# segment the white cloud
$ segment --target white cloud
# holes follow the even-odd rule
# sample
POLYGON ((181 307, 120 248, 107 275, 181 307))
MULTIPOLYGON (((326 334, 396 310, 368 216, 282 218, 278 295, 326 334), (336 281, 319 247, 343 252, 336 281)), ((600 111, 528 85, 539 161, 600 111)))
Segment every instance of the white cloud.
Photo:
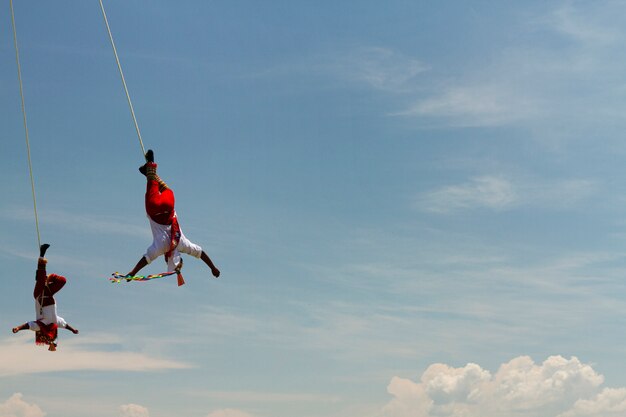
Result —
POLYGON ((624 35, 620 22, 607 25, 613 18, 611 14, 618 11, 613 10, 616 6, 624 12, 623 6, 618 3, 614 3, 609 7, 605 7, 583 11, 568 4, 554 10, 552 14, 545 20, 552 28, 567 37, 585 43, 592 44, 596 47, 601 45, 619 41, 624 35), (612 10, 605 14, 606 10, 612 10))
POLYGON ((235 409, 219 409, 221 410, 216 410, 208 414, 207 417, 253 417, 252 415, 243 411, 235 409))
POLYGON ((461 368, 456 368, 443 364, 433 364, 423 374, 419 382, 394 376, 388 387, 388 392, 394 397, 382 410, 383 417, 432 417, 436 416, 469 417, 497 416, 502 417, 537 417, 554 416, 565 417, 598 417, 606 411, 616 412, 626 406, 626 390, 605 390, 598 394, 605 378, 593 370, 591 366, 582 363, 575 357, 568 359, 558 356, 549 357, 541 364, 535 364, 530 357, 522 356, 505 363, 493 375, 474 363, 461 368))
POLYGON ((30 404, 24 401, 21 393, 16 393, 4 402, 0 404, 0 417, 44 417, 46 413, 42 411, 40 407, 35 404, 30 404))
POLYGON ((452 212, 463 209, 484 208, 488 208, 496 210, 501 210, 513 206, 516 202, 518 197, 513 185, 510 181, 502 178, 491 176, 474 177, 467 183, 459 185, 450 185, 423 195, 418 201, 418 205, 428 211, 441 213, 452 212))
POLYGON ((214 398, 222 400, 234 402, 277 403, 312 402, 313 403, 335 403, 339 401, 339 397, 333 396, 316 394, 300 393, 286 393, 266 392, 244 391, 213 391, 207 392, 201 391, 196 393, 203 397, 214 398))
MULTIPOLYGON (((147 220, 142 224, 136 222, 131 224, 125 219, 113 216, 97 215, 93 215, 57 210, 47 210, 39 215, 40 223, 45 224, 59 226, 86 233, 109 234, 131 236, 141 238, 151 237, 150 229, 147 224, 147 220)), ((30 210, 23 207, 17 207, 13 209, 7 209, 0 211, 0 216, 11 220, 26 221, 33 221, 32 209, 30 210)))
POLYGON ((535 116, 538 105, 533 98, 514 91, 512 85, 500 84, 489 82, 445 87, 441 92, 430 97, 419 100, 408 109, 391 114, 398 116, 419 116, 445 118, 453 125, 459 127, 484 126, 498 126, 535 116))
POLYGON ((581 399, 577 401, 572 409, 558 416, 559 417, 623 417, 626 413, 626 388, 612 389, 606 388, 592 399, 581 399))
POLYGON ((154 357, 148 354, 139 352, 97 350, 98 342, 102 339, 102 344, 109 343, 109 339, 90 338, 92 340, 80 340, 86 336, 78 335, 75 340, 69 340, 61 342, 56 352, 47 352, 44 348, 35 346, 32 332, 24 331, 19 334, 4 340, 0 344, 0 377, 15 375, 51 372, 88 370, 97 371, 126 371, 143 372, 160 370, 190 368, 189 364, 173 360, 154 357), (54 355, 55 360, 51 361, 49 355, 54 355))
POLYGON ((140 405, 134 404, 130 403, 132 404, 128 404, 120 406, 120 417, 149 417, 149 411, 147 408, 140 405))
POLYGON ((520 31, 519 39, 533 38, 542 33, 542 42, 526 41, 510 42, 475 65, 458 62, 453 73, 448 70, 441 71, 433 64, 427 81, 416 92, 409 105, 402 104, 403 110, 390 113, 396 116, 416 117, 449 127, 465 127, 514 125, 532 129, 541 129, 551 135, 572 126, 579 135, 582 126, 590 126, 596 132, 599 118, 612 123, 623 123, 622 116, 626 108, 624 104, 623 59, 620 47, 626 39, 626 32, 620 19, 625 11, 623 3, 617 2, 604 3, 600 6, 592 3, 568 3, 542 14, 531 17, 510 26, 520 31))
POLYGON ((362 48, 349 57, 354 66, 351 71, 356 77, 378 89, 391 90, 397 90, 402 88, 418 74, 426 70, 425 66, 417 60, 388 49, 371 47, 373 48, 362 48))
POLYGON ((364 83, 378 90, 401 93, 411 89, 411 83, 417 75, 427 70, 426 66, 417 60, 387 48, 375 47, 363 47, 355 50, 338 59, 336 59, 324 69, 333 73, 339 77, 350 80, 364 83))
POLYGON ((444 186, 436 190, 425 193, 418 197, 416 204, 418 208, 428 211, 439 213, 450 213, 462 210, 485 208, 498 211, 506 210, 523 205, 537 206, 549 208, 566 208, 588 197, 594 192, 596 185, 593 181, 581 179, 548 181, 534 180, 512 180, 497 176, 487 176, 472 177, 465 183, 444 186))

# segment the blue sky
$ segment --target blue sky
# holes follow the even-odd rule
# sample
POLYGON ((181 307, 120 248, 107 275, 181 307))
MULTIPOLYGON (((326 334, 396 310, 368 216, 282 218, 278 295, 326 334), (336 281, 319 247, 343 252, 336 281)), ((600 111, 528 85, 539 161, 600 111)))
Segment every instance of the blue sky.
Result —
MULTIPOLYGON (((56 354, 34 346, 32 333, 10 334, 10 327, 33 318, 32 288, 37 248, 8 2, 0 11, 0 85, 3 120, 0 159, 2 180, 0 261, 5 272, 0 322, 0 416, 243 417, 594 417, 621 416, 626 402, 626 366, 623 360, 626 248, 624 165, 626 150, 625 6, 622 2, 530 1, 361 2, 111 1, 104 2, 146 147, 154 149, 162 178, 175 190, 181 226, 191 240, 203 246, 223 273, 216 281, 200 260, 185 259, 186 285, 177 289, 174 279, 113 285, 106 280, 112 271, 128 272, 152 241, 143 206, 144 178, 136 171, 143 159, 97 2, 15 2, 15 8, 42 237, 51 244, 49 270, 68 276, 69 283, 57 297, 60 314, 82 331, 78 336, 63 332, 56 354)), ((165 266, 159 259, 144 271, 161 272, 165 266)))

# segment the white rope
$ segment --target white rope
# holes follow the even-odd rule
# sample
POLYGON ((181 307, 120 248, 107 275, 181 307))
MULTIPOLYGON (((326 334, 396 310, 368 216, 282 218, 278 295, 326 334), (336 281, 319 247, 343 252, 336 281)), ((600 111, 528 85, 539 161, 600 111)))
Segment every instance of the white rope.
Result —
POLYGON ((35 219, 38 244, 38 248, 41 247, 41 242, 36 199, 34 180, 31 157, 29 138, 29 133, 27 123, 27 119, 21 71, 15 21, 13 4, 13 0, 10 0, 10 5, 12 22, 14 42, 16 57, 17 68, 23 118, 27 151, 28 162, 30 175, 31 187, 35 219))
POLYGON ((123 86, 125 91, 131 114, 135 127, 136 131, 140 144, 142 152, 143 157, 145 158, 145 150, 142 139, 139 127, 136 118, 134 110, 129 93, 125 80, 120 62, 114 41, 112 35, 102 0, 99 0, 100 5, 110 41, 115 57, 119 71, 123 86))

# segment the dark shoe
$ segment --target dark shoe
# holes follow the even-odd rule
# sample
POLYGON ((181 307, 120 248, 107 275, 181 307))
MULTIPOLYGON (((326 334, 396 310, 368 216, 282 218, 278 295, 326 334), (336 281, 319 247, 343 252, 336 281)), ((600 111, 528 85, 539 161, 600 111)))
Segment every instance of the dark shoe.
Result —
POLYGON ((44 257, 47 250, 50 246, 50 244, 45 243, 40 246, 40 257, 42 258, 44 257))
POLYGON ((145 157, 147 162, 154 162, 154 155, 153 150, 150 149, 146 152, 145 157))
POLYGON ((140 167, 139 168, 139 172, 145 176, 147 175, 147 164, 145 164, 140 167))

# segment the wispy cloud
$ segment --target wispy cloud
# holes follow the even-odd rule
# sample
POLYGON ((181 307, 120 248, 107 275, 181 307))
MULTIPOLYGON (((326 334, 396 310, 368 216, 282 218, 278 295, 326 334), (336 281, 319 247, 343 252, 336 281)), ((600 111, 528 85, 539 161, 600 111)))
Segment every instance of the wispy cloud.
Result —
POLYGON ((233 402, 270 403, 292 403, 299 402, 322 403, 335 403, 339 401, 339 397, 335 396, 317 394, 303 393, 288 393, 268 392, 246 391, 199 391, 192 394, 233 402))
POLYGON ((522 31, 521 41, 512 41, 478 63, 459 62, 455 70, 440 70, 437 65, 384 46, 357 48, 339 58, 318 58, 323 64, 311 66, 341 79, 357 82, 396 98, 399 110, 390 110, 387 114, 391 116, 420 119, 430 126, 467 127, 524 126, 531 129, 557 127, 561 130, 569 126, 596 126, 598 118, 622 124, 622 116, 626 111, 626 89, 622 77, 625 68, 620 47, 626 40, 626 32, 619 17, 625 13, 623 3, 613 1, 599 5, 590 3, 570 2, 534 16, 520 15, 514 30, 522 31), (539 33, 546 39, 541 43, 525 40, 532 39, 539 33), (563 48, 563 41, 568 42, 568 47, 563 48))
POLYGON ((423 63, 416 59, 390 49, 381 47, 362 47, 349 52, 338 58, 328 60, 326 64, 320 66, 325 70, 332 73, 336 76, 348 80, 363 83, 379 90, 401 93, 414 88, 415 77, 428 69, 423 63))
POLYGON ((539 46, 533 43, 512 43, 493 54, 485 64, 472 67, 460 66, 461 71, 448 78, 439 77, 438 86, 425 96, 417 97, 412 105, 396 114, 434 119, 447 126, 498 126, 503 125, 558 126, 562 129, 569 125, 596 125, 598 118, 620 124, 625 108, 624 103, 623 60, 615 57, 623 54, 619 46, 626 41, 626 35, 621 20, 614 17, 624 15, 624 6, 619 1, 598 5, 568 2, 545 15, 529 19, 528 24, 519 26, 529 36, 539 30, 547 40, 539 46), (563 47, 563 40, 568 41, 568 47, 563 47))
POLYGON ((209 417, 253 417, 253 415, 241 410, 237 409, 220 409, 211 412, 206 416, 209 417))
POLYGON ((111 342, 111 338, 102 338, 98 337, 83 341, 79 339, 82 335, 76 336, 75 340, 64 340, 56 352, 47 352, 42 348, 34 345, 33 332, 24 331, 17 335, 3 340, 0 346, 0 376, 66 371, 78 371, 85 370, 106 372, 111 371, 145 372, 172 369, 180 369, 191 368, 190 364, 181 361, 159 358, 142 352, 112 351, 98 350, 99 344, 104 345, 111 342), (54 355, 54 361, 47 355, 54 355))
POLYGON ((595 45, 595 47, 621 41, 625 35, 620 19, 614 20, 616 16, 620 16, 625 10, 623 3, 614 1, 604 5, 606 7, 594 7, 586 8, 580 9, 569 3, 564 4, 557 8, 549 15, 542 19, 544 23, 565 37, 587 44, 595 45))
MULTIPOLYGON (((137 222, 131 223, 120 217, 101 215, 90 215, 58 210, 49 210, 39 214, 39 219, 42 224, 61 226, 69 230, 78 231, 82 233, 99 233, 147 238, 151 237, 150 229, 145 223, 141 225, 137 222)), ((32 211, 22 208, 0 210, 0 215, 6 219, 33 222, 33 217, 32 211)))
POLYGON ((454 86, 450 85, 443 87, 442 91, 429 97, 419 100, 405 110, 389 113, 393 116, 408 116, 430 117, 443 120, 447 123, 456 127, 499 126, 516 122, 540 115, 537 99, 513 90, 513 86, 504 84, 499 85, 492 82, 479 83, 454 86))
POLYGON ((561 180, 513 180, 498 176, 478 176, 460 184, 444 186, 438 189, 420 195, 415 202, 415 207, 428 211, 438 213, 452 213, 464 210, 481 209, 488 209, 496 211, 502 211, 521 206, 532 206, 550 208, 565 208, 592 195, 596 188, 596 182, 583 179, 561 180))
POLYGON ((433 212, 443 213, 452 212, 464 209, 485 208, 500 210, 514 206, 518 201, 518 195, 512 183, 506 179, 489 176, 484 176, 471 179, 468 183, 445 186, 440 189, 430 192, 422 196, 418 199, 417 206, 433 212))

